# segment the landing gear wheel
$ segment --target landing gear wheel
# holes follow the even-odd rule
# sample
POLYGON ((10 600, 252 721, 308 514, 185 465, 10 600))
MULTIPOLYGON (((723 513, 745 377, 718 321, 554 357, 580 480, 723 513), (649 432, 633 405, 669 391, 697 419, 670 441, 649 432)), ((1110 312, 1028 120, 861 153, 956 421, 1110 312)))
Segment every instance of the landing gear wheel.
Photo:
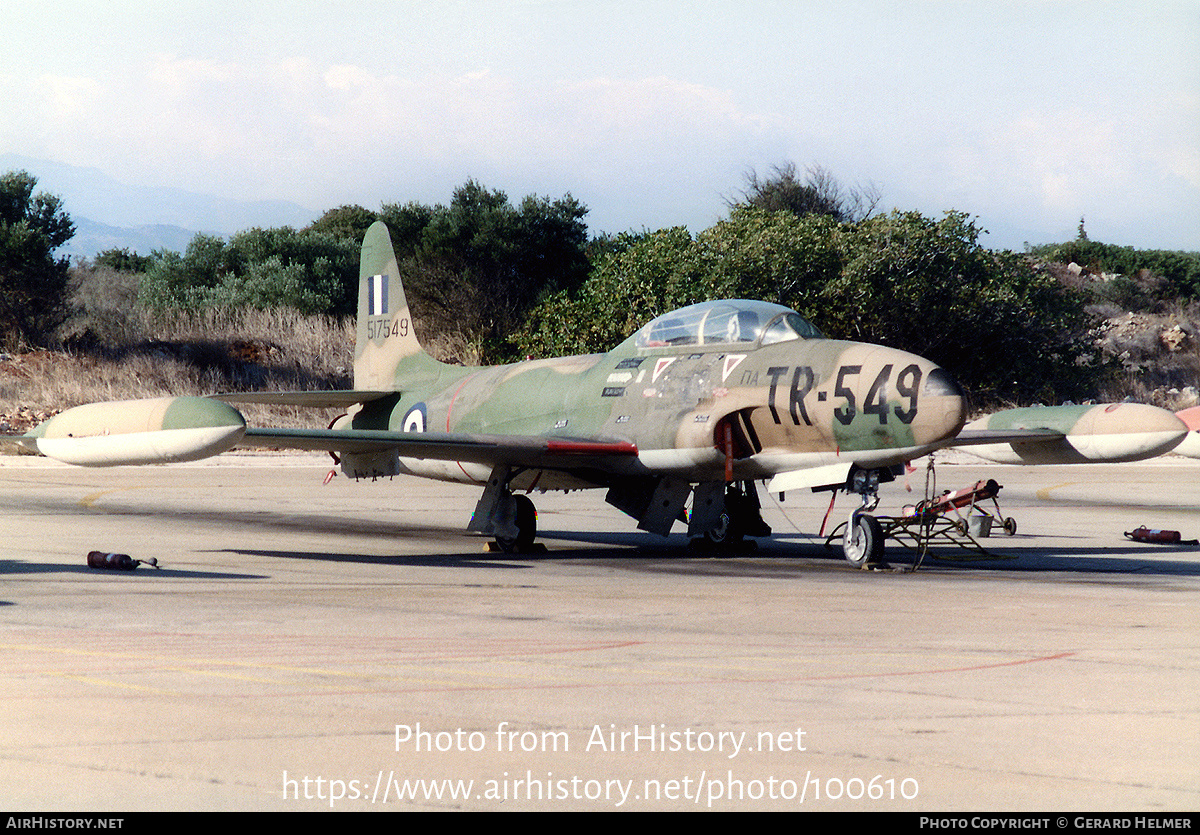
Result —
POLYGON ((719 522, 715 527, 705 532, 704 537, 707 543, 714 545, 723 545, 739 541, 741 537, 737 533, 728 512, 720 513, 719 522))
POLYGON ((1003 521, 1003 528, 1007 535, 1011 536, 1015 535, 1017 528, 1017 524, 1015 518, 1009 517, 1003 521))
POLYGON ((517 536, 510 538, 498 536, 496 541, 502 551, 506 553, 521 553, 531 551, 537 534, 537 514, 533 503, 526 495, 516 495, 512 497, 514 505, 514 523, 518 531, 517 536))
POLYGON ((875 517, 865 514, 860 514, 855 517, 847 527, 843 537, 843 550, 845 558, 851 565, 861 568, 880 563, 883 559, 884 543, 884 536, 881 525, 875 517))

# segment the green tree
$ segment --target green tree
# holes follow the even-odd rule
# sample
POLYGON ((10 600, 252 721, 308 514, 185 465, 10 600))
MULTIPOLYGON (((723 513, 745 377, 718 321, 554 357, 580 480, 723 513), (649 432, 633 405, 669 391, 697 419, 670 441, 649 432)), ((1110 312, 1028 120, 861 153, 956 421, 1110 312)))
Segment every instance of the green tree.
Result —
POLYGON ((254 307, 259 308, 290 307, 307 314, 351 315, 356 303, 360 241, 327 231, 297 231, 288 226, 268 229, 257 228, 238 233, 227 242, 223 237, 197 234, 182 256, 174 252, 157 251, 142 280, 139 298, 141 305, 154 308, 254 307))
POLYGON ((837 222, 825 215, 798 216, 789 212, 774 212, 752 207, 737 207, 730 217, 693 238, 686 228, 679 227, 648 233, 618 236, 606 243, 589 277, 577 293, 559 292, 532 310, 518 340, 524 352, 542 357, 560 353, 588 353, 608 350, 651 319, 678 307, 715 298, 752 298, 786 304, 811 317, 819 311, 820 289, 839 274, 841 254, 836 241, 837 222))
POLYGON ((310 232, 330 233, 339 238, 347 238, 361 241, 366 231, 379 217, 376 213, 358 205, 344 205, 327 211, 303 231, 310 232))
POLYGON ((54 252, 74 235, 74 226, 64 209, 60 198, 43 192, 33 194, 38 180, 24 170, 0 175, 0 339, 7 348, 13 349, 29 344, 43 344, 67 315, 68 258, 55 258, 54 252))
POLYGON ((515 207, 504 192, 486 188, 473 180, 455 190, 449 205, 429 207, 417 203, 385 205, 379 215, 389 225, 407 295, 425 339, 448 333, 463 338, 484 361, 501 361, 518 356, 511 338, 537 301, 560 290, 573 290, 585 279, 588 270, 586 208, 569 195, 557 200, 529 195, 515 207))
POLYGON ((521 353, 540 357, 567 354, 584 354, 609 350, 651 319, 675 308, 699 300, 700 284, 693 272, 697 264, 695 243, 685 226, 634 235, 620 235, 608 242, 587 279, 575 293, 563 288, 549 294, 529 312, 525 324, 515 337, 521 353))
POLYGON ((144 272, 151 266, 153 259, 149 256, 142 256, 125 248, 118 249, 112 248, 98 254, 94 260, 94 266, 98 268, 107 268, 119 272, 126 272, 139 273, 144 272))
POLYGON ((901 348, 938 362, 983 399, 1050 400, 1088 396, 1098 369, 1076 360, 1089 353, 1082 341, 1085 320, 1082 297, 1057 282, 1051 275, 1035 271, 1026 256, 989 251, 978 242, 979 229, 966 213, 950 211, 936 221, 917 212, 894 212, 840 229, 843 264, 840 274, 822 288, 820 325, 828 334, 901 348))

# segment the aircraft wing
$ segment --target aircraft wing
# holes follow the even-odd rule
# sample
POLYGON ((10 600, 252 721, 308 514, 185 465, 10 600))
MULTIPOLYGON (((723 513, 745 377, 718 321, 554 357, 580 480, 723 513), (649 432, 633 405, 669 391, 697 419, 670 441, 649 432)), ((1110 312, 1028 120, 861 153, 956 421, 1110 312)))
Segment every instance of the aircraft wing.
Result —
MULTIPOLYGON (((567 439, 480 434, 405 432, 385 430, 352 430, 288 429, 247 427, 241 445, 348 453, 387 452, 394 450, 402 457, 455 461, 493 465, 503 463, 519 467, 565 469, 602 465, 606 459, 637 457, 637 447, 629 443, 587 439, 567 439)), ((398 394, 393 391, 335 390, 331 391, 257 392, 221 394, 212 397, 223 402, 314 407, 346 407, 398 394)))
POLYGON ((354 453, 396 451, 402 457, 488 464, 504 463, 532 468, 569 469, 597 465, 611 459, 637 457, 637 447, 629 442, 525 436, 420 432, 402 432, 383 430, 325 430, 262 428, 248 427, 240 444, 264 447, 354 453))
POLYGON ((290 406, 316 408, 347 408, 356 404, 365 403, 391 395, 396 395, 395 391, 328 390, 323 391, 254 392, 224 393, 210 396, 211 399, 229 403, 237 403, 290 406))

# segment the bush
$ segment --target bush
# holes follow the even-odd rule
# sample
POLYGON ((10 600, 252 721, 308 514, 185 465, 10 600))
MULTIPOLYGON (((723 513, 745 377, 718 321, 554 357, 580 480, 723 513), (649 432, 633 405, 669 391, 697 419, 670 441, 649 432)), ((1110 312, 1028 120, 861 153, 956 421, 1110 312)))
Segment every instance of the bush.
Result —
POLYGON ((1113 273, 1131 277, 1145 271, 1164 279, 1167 284, 1162 293, 1191 299, 1200 298, 1200 253, 1192 252, 1157 250, 1138 250, 1132 247, 1100 243, 1082 236, 1068 243, 1046 245, 1030 248, 1030 253, 1043 260, 1078 264, 1093 273, 1113 273))
POLYGON ((612 240, 578 293, 557 292, 535 307, 517 341, 525 353, 543 355, 607 351, 649 320, 676 307, 715 298, 754 298, 792 306, 829 336, 887 345, 919 354, 945 367, 986 400, 1058 399, 1082 396, 1095 385, 1099 367, 1076 361, 1084 352, 1082 296, 1059 285, 1051 276, 1035 271, 1027 258, 1009 253, 995 254, 978 244, 979 229, 965 214, 952 212, 935 221, 915 212, 898 213, 842 224, 828 216, 743 208, 693 239, 682 227, 612 240))
POLYGON ((237 234, 227 242, 223 238, 200 234, 195 236, 182 256, 174 252, 156 250, 141 282, 139 303, 149 308, 195 310, 212 307, 292 308, 306 314, 347 315, 356 308, 360 242, 330 232, 314 231, 299 232, 289 227, 253 229, 237 234))

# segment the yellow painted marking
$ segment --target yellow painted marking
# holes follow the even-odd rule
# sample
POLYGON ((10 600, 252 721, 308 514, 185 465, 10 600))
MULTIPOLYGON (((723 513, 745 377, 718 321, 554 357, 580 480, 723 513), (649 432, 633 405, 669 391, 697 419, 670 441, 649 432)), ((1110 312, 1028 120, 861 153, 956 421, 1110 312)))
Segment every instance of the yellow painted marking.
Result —
POLYGON ((91 509, 95 503, 105 496, 111 493, 121 492, 130 490, 141 489, 138 485, 129 487, 113 488, 90 494, 79 500, 78 506, 87 509, 91 509))
POLYGON ((277 684, 277 680, 264 678, 246 676, 242 676, 212 671, 195 669, 190 667, 163 667, 162 670, 167 671, 241 681, 263 684, 277 684))
POLYGON ((1039 500, 1044 501, 1051 501, 1050 494, 1051 491, 1076 484, 1078 482, 1065 482, 1060 484, 1037 491, 1036 495, 1039 500))
POLYGON ((153 693, 163 695, 170 695, 177 696, 182 694, 178 691, 166 690, 135 685, 104 679, 50 671, 45 674, 82 683, 103 686, 153 693))

